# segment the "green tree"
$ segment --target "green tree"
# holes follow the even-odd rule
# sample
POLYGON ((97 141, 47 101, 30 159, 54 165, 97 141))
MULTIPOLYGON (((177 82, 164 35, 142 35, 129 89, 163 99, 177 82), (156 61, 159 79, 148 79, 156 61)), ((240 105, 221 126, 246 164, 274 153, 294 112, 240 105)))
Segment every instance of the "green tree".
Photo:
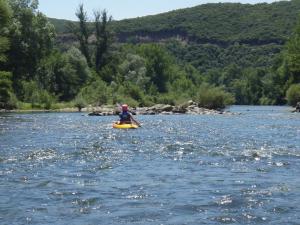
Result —
POLYGON ((43 14, 37 11, 38 4, 38 0, 9 0, 9 3, 13 11, 13 18, 9 28, 9 36, 11 43, 11 47, 9 51, 9 68, 13 74, 13 82, 14 88, 18 96, 22 97, 21 81, 26 80, 28 81, 34 78, 40 62, 52 52, 55 35, 54 27, 43 14))
POLYGON ((37 82, 32 80, 33 81, 24 81, 22 82, 24 93, 24 101, 28 103, 31 103, 31 107, 33 108, 37 108, 50 109, 53 103, 56 101, 55 96, 51 95, 47 90, 43 89, 39 86, 37 82))
POLYGON ((78 110, 80 113, 83 107, 84 108, 86 106, 86 102, 81 94, 78 94, 74 100, 74 105, 78 110))
POLYGON ((6 54, 9 49, 10 45, 9 40, 7 37, 8 31, 7 27, 9 22, 11 18, 11 11, 9 6, 5 0, 0 0, 0 109, 10 109, 16 107, 16 99, 13 93, 12 86, 12 76, 10 72, 1 71, 1 70, 6 68, 7 56, 7 54, 6 54))
POLYGON ((242 71, 242 77, 233 80, 228 88, 230 92, 234 94, 236 98, 236 102, 237 104, 241 104, 252 105, 259 104, 259 101, 262 96, 263 85, 261 80, 264 76, 265 75, 263 70, 256 70, 252 68, 249 68, 242 71))
POLYGON ((225 68, 224 69, 222 72, 220 77, 219 78, 218 83, 219 85, 223 85, 227 87, 229 87, 232 81, 236 79, 239 79, 242 75, 242 69, 235 64, 231 64, 225 68))
POLYGON ((146 76, 146 60, 142 57, 138 55, 130 53, 127 53, 124 60, 119 66, 119 70, 123 78, 121 82, 126 81, 133 83, 139 87, 140 89, 145 90, 147 86, 148 85, 149 85, 150 78, 146 76))
POLYGON ((92 67, 91 55, 89 49, 89 38, 91 34, 91 32, 88 25, 88 17, 83 5, 84 4, 80 4, 77 10, 76 15, 79 21, 79 27, 76 27, 73 23, 69 24, 71 25, 71 31, 74 33, 78 40, 80 45, 80 49, 82 53, 85 57, 90 68, 91 67, 92 67))
POLYGON ((38 83, 41 88, 46 90, 58 96, 62 94, 61 86, 60 88, 61 77, 64 77, 63 68, 66 64, 67 63, 65 58, 63 54, 58 51, 53 51, 48 57, 43 59, 39 65, 35 79, 38 83))
POLYGON ((297 103, 300 102, 300 83, 296 84, 291 85, 289 89, 287 90, 286 97, 288 101, 288 104, 292 106, 296 106, 297 103))
POLYGON ((225 91, 220 87, 217 87, 211 86, 205 83, 203 83, 200 87, 198 91, 194 100, 197 102, 200 107, 202 107, 212 109, 222 109, 226 107, 228 105, 230 105, 234 103, 234 97, 229 93, 225 91))
POLYGON ((300 17, 297 25, 296 26, 294 33, 290 39, 287 44, 287 49, 285 55, 285 59, 287 64, 289 76, 288 77, 288 85, 300 82, 300 17))
POLYGON ((99 72, 103 66, 107 64, 109 48, 112 43, 112 38, 113 40, 112 34, 109 29, 109 26, 112 20, 112 17, 108 17, 106 9, 101 12, 97 11, 94 13, 95 21, 95 25, 96 43, 95 64, 96 71, 99 72))
POLYGON ((15 108, 17 103, 14 95, 12 89, 11 73, 7 72, 0 71, 0 109, 10 109, 15 108))
POLYGON ((147 77, 149 77, 151 82, 156 86, 159 92, 167 92, 167 83, 172 80, 171 67, 172 59, 171 57, 163 47, 157 44, 144 44, 139 47, 138 52, 142 57, 146 59, 146 73, 147 77))
MULTIPOLYGON (((78 25, 73 23, 69 23, 69 28, 76 37, 79 42, 81 52, 86 58, 88 64, 90 68, 94 68, 97 73, 101 75, 101 70, 110 63, 110 59, 111 57, 109 53, 111 44, 113 43, 113 37, 112 33, 109 29, 109 26, 112 20, 112 17, 109 17, 106 10, 101 11, 96 11, 94 14, 95 19, 93 29, 89 26, 87 13, 84 9, 83 4, 80 4, 78 9, 76 15, 79 21, 78 25), (95 38, 91 38, 92 34, 95 35, 95 38)), ((105 75, 103 79, 111 82, 112 78, 105 75)))
POLYGON ((278 85, 281 88, 277 91, 280 93, 280 98, 279 102, 282 103, 286 93, 290 86, 292 85, 300 82, 300 15, 298 18, 298 22, 294 30, 293 34, 289 39, 285 46, 285 49, 282 51, 281 56, 279 59, 279 62, 277 66, 276 73, 276 79, 274 79, 274 84, 278 85))
POLYGON ((98 106, 104 104, 108 102, 110 96, 112 96, 111 90, 108 88, 105 82, 98 78, 95 79, 97 80, 95 80, 88 85, 82 88, 79 94, 83 98, 85 102, 89 104, 98 105, 98 106))
POLYGON ((65 62, 62 68, 60 75, 56 77, 56 82, 58 87, 57 94, 59 94, 61 100, 70 100, 74 98, 79 92, 82 86, 86 85, 85 84, 91 76, 91 74, 87 62, 85 58, 77 48, 71 48, 67 53, 63 55, 63 62, 65 62))
POLYGON ((11 17, 11 11, 6 1, 4 0, 0 0, 0 70, 2 66, 3 67, 2 63, 5 62, 6 62, 7 58, 6 52, 8 51, 9 47, 9 41, 7 37, 8 29, 7 31, 7 26, 9 21, 11 17))
POLYGON ((86 59, 78 49, 72 46, 67 52, 62 54, 56 51, 42 61, 38 70, 36 80, 41 88, 46 90, 58 96, 60 101, 67 101, 72 100, 91 77, 91 73, 87 63, 86 59))

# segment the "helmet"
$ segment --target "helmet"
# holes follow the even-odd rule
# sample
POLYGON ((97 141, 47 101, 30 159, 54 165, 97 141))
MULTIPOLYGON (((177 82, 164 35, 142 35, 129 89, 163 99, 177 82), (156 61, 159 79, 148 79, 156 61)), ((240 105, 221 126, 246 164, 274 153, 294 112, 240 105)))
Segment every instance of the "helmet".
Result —
POLYGON ((122 107, 122 111, 128 111, 128 105, 127 104, 123 104, 122 107))

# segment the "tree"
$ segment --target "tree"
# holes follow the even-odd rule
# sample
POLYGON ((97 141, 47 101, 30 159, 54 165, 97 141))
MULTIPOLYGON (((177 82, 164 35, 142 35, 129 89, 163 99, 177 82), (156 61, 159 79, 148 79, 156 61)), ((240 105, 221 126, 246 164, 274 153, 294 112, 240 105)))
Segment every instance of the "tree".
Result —
POLYGON ((92 67, 91 56, 89 50, 89 37, 91 33, 88 26, 88 19, 86 11, 84 11, 84 8, 83 4, 80 4, 78 9, 77 10, 76 15, 79 20, 79 27, 77 28, 73 26, 71 29, 76 36, 78 40, 80 45, 80 49, 83 55, 84 55, 89 66, 90 67, 92 67))
POLYGON ((0 0, 0 109, 10 109, 16 107, 15 101, 16 101, 14 94, 13 96, 12 85, 12 77, 10 72, 1 71, 1 70, 6 68, 5 64, 7 61, 7 57, 6 53, 9 49, 10 45, 9 44, 9 40, 7 37, 8 30, 7 29, 8 24, 11 18, 11 12, 9 6, 5 0, 0 0))
POLYGON ((300 82, 299 84, 295 84, 291 85, 289 89, 287 91, 286 95, 288 102, 288 104, 292 106, 296 106, 299 101, 300 103, 300 82))
POLYGON ((140 89, 145 90, 147 85, 149 85, 150 78, 146 76, 146 60, 140 56, 135 54, 127 53, 124 60, 119 66, 120 73, 121 73, 124 79, 121 81, 128 81, 137 85, 140 89))
POLYGON ((108 27, 111 21, 112 21, 112 17, 108 17, 106 9, 101 12, 98 11, 94 12, 95 21, 94 22, 94 29, 91 30, 88 24, 88 17, 83 5, 84 4, 80 4, 78 9, 76 15, 79 21, 79 26, 73 23, 69 23, 69 28, 76 37, 79 42, 80 50, 85 57, 90 68, 95 68, 96 72, 100 74, 101 69, 105 67, 108 63, 108 57, 109 47, 111 46, 113 39, 112 34, 109 30, 108 27), (93 51, 92 44, 96 45, 95 46, 95 51, 93 51), (95 38, 90 37, 94 33, 95 38), (92 41, 93 38, 96 41, 92 41))
POLYGON ((111 33, 108 28, 108 27, 112 20, 112 17, 108 17, 106 9, 101 12, 98 11, 94 13, 95 19, 95 25, 96 43, 95 64, 96 71, 99 72, 104 65, 106 64, 108 51, 112 41, 112 37, 111 33))
POLYGON ((111 97, 111 92, 109 88, 107 86, 105 82, 98 78, 96 80, 92 82, 88 85, 86 87, 82 88, 79 94, 84 100, 86 103, 90 104, 101 105, 107 103, 110 95, 111 97))
POLYGON ((230 105, 234 103, 234 97, 229 93, 225 91, 220 87, 217 87, 211 86, 205 83, 203 83, 200 87, 198 91, 194 100, 197 102, 200 107, 202 107, 212 109, 222 109, 226 107, 228 105, 230 105))
POLYGON ((32 80, 35 76, 39 65, 42 60, 49 55, 50 55, 53 48, 55 33, 54 27, 42 13, 37 12, 38 2, 37 0, 10 0, 9 3, 13 11, 13 18, 9 28, 9 36, 11 43, 11 47, 9 51, 9 68, 13 74, 13 85, 16 92, 19 97, 23 97, 21 85, 22 80, 32 80))
POLYGON ((56 77, 57 90, 57 94, 60 96, 60 100, 70 100, 74 98, 79 92, 82 86, 84 86, 91 75, 87 62, 85 58, 78 49, 73 47, 66 53, 62 56, 62 60, 64 63, 63 67, 60 69, 60 73, 56 77))
POLYGON ((14 95, 13 96, 12 88, 11 73, 7 72, 0 71, 0 109, 11 109, 16 107, 16 99, 14 95))
POLYGON ((51 93, 56 95, 62 101, 72 100, 78 93, 81 87, 85 85, 88 80, 91 76, 91 73, 87 63, 86 59, 78 48, 73 47, 63 54, 55 50, 48 58, 46 58, 42 61, 39 68, 37 72, 37 76, 35 80, 38 82, 40 88, 44 89, 51 93))
POLYGON ((289 76, 288 77, 288 81, 287 79, 288 86, 292 84, 300 82, 300 16, 293 35, 288 42, 286 46, 286 49, 285 58, 288 69, 289 76))
POLYGON ((138 50, 138 52, 142 57, 146 59, 146 73, 147 77, 149 77, 152 83, 157 87, 159 92, 167 92, 167 82, 172 80, 171 68, 170 66, 172 62, 171 56, 169 55, 163 47, 157 44, 145 44, 140 46, 138 50))
POLYGON ((226 90, 228 90, 235 95, 237 104, 255 105, 260 103, 260 100, 263 94, 263 86, 262 79, 263 79, 265 75, 265 71, 263 70, 258 70, 253 68, 249 68, 242 71, 241 72, 241 77, 232 80, 226 88, 226 90))
POLYGON ((28 103, 31 103, 31 107, 34 108, 39 108, 50 109, 53 103, 55 102, 56 98, 46 90, 41 88, 37 82, 32 80, 30 81, 23 81, 22 84, 24 91, 24 101, 28 103))
POLYGON ((9 7, 5 0, 0 0, 0 70, 3 65, 1 66, 2 63, 6 62, 7 58, 6 53, 8 51, 9 47, 9 41, 7 37, 8 29, 7 31, 7 26, 9 21, 11 17, 11 12, 9 7))

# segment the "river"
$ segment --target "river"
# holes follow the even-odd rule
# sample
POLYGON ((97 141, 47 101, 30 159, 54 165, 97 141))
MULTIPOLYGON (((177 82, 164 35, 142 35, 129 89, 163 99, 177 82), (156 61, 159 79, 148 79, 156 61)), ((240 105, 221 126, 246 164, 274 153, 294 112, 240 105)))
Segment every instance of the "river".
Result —
POLYGON ((102 224, 171 224, 300 224, 300 114, 290 113, 288 107, 233 106, 229 111, 242 113, 238 115, 180 115, 136 116, 143 126, 135 130, 118 130, 112 128, 112 123, 118 117, 90 117, 83 113, 16 113, 0 114, 0 224, 10 225, 37 224, 79 225, 102 224))

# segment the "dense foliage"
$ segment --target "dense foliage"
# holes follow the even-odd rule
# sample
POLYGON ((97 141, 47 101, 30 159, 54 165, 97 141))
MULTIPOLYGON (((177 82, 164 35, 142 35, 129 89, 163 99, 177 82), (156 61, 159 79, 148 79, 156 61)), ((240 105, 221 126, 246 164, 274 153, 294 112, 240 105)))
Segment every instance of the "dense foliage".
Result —
POLYGON ((269 4, 246 5, 238 4, 208 4, 188 9, 178 10, 160 15, 120 21, 113 21, 106 11, 96 11, 91 21, 83 5, 79 5, 76 15, 79 22, 70 22, 47 19, 38 9, 38 0, 0 0, 0 108, 24 107, 49 109, 58 107, 58 103, 67 102, 80 109, 89 105, 113 104, 126 102, 131 106, 149 106, 157 103, 180 104, 193 98, 202 107, 223 109, 227 104, 284 104, 288 101, 293 106, 298 99, 298 86, 300 79, 300 25, 295 26, 300 5, 299 0, 269 4), (54 23, 59 33, 56 37, 56 31, 50 20, 54 23), (66 27, 61 26, 66 22, 66 27))
POLYGON ((10 72, 4 71, 6 70, 7 56, 7 51, 9 50, 10 46, 10 42, 8 36, 8 26, 11 19, 11 11, 6 1, 2 0, 0 0, 0 108, 10 109, 16 106, 16 103, 12 88, 12 77, 10 72))
POLYGON ((185 9, 178 10, 153 16, 148 16, 140 18, 123 20, 116 23, 115 26, 116 32, 121 34, 124 39, 136 34, 146 37, 149 39, 154 38, 175 36, 178 35, 191 40, 201 43, 207 43, 225 45, 236 42, 246 44, 273 43, 282 43, 287 39, 293 28, 297 19, 299 8, 300 10, 299 0, 294 0, 290 1, 283 1, 270 4, 265 3, 253 5, 236 3, 235 4, 229 3, 207 4, 185 9))
POLYGON ((287 97, 286 95, 289 104, 293 106, 296 106, 299 101, 300 103, 300 84, 294 84, 292 85, 291 85, 287 92, 287 97))

